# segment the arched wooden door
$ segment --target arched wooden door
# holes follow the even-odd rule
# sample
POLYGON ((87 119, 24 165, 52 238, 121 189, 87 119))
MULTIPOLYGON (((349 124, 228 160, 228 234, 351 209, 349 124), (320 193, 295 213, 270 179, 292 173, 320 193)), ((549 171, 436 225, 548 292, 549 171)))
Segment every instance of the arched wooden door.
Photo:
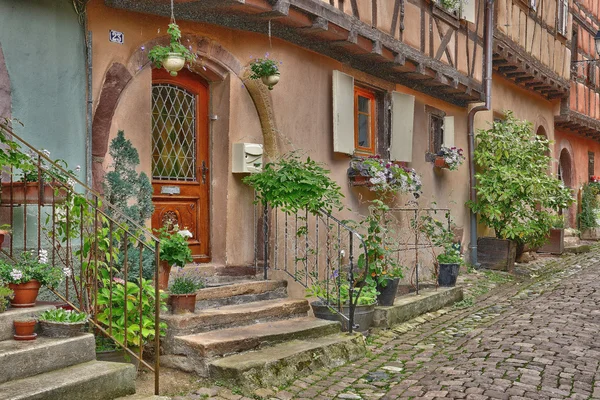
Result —
POLYGON ((209 94, 208 85, 197 75, 183 69, 175 78, 162 69, 152 69, 152 174, 154 213, 152 217, 152 229, 178 224, 181 229, 189 229, 193 236, 188 242, 195 261, 200 262, 210 262, 209 232, 209 189, 210 185, 208 139, 208 114, 209 94))

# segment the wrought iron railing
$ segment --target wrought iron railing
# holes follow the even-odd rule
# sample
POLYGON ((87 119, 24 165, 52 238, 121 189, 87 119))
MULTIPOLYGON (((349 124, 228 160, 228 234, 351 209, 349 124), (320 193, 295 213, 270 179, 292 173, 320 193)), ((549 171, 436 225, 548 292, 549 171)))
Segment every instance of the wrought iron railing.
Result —
POLYGON ((44 151, 39 151, 17 135, 6 122, 0 121, 0 137, 3 144, 0 156, 2 171, 0 191, 0 222, 11 225, 10 243, 0 252, 9 260, 17 261, 21 252, 46 250, 49 264, 62 268, 65 274, 64 284, 51 290, 58 298, 74 309, 90 315, 90 323, 95 333, 105 335, 155 374, 155 394, 159 392, 159 354, 161 294, 158 286, 159 240, 144 227, 137 224, 114 206, 103 200, 101 195, 89 188, 62 165, 50 159, 44 151), (153 361, 143 357, 143 347, 152 349, 153 361), (144 259, 154 261, 144 265, 144 259))
POLYGON ((306 288, 318 286, 322 295, 317 296, 322 303, 341 317, 343 327, 351 333, 356 327, 354 323, 354 315, 358 300, 364 287, 363 283, 369 269, 367 247, 362 235, 347 223, 322 210, 315 214, 307 212, 292 214, 260 204, 255 207, 255 224, 257 231, 255 238, 255 268, 262 268, 263 279, 268 279, 272 271, 281 271, 306 288), (344 312, 346 306, 349 312, 344 312))

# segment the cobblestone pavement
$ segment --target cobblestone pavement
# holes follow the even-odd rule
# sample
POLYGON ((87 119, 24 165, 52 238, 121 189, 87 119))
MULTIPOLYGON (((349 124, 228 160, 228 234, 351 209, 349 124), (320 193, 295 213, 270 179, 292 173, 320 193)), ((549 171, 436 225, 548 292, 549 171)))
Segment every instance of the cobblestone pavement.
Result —
MULTIPOLYGON (((252 397, 268 399, 466 399, 470 400, 497 399, 600 399, 600 301, 598 277, 600 273, 600 247, 595 247, 591 253, 563 257, 550 262, 539 260, 527 268, 521 268, 528 276, 515 279, 498 279, 498 274, 481 275, 470 284, 467 278, 467 300, 457 307, 426 315, 389 330, 374 332, 367 340, 369 351, 365 358, 334 370, 320 370, 284 388, 261 388, 252 397), (499 286, 492 290, 486 285, 499 286)), ((179 399, 191 400, 207 398, 215 399, 246 400, 236 389, 211 386, 200 389, 179 399)))

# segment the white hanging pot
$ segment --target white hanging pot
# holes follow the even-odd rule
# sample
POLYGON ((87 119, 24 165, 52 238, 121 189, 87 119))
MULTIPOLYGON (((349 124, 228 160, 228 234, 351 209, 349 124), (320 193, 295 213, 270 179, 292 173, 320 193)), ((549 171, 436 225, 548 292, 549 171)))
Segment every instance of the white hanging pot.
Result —
POLYGON ((278 83, 280 79, 280 75, 279 74, 275 74, 275 75, 266 76, 262 76, 261 79, 263 83, 267 86, 269 90, 273 90, 273 86, 277 84, 278 83))
POLYGON ((173 76, 177 76, 177 71, 180 71, 184 67, 185 63, 185 58, 179 53, 169 53, 167 57, 163 60, 163 67, 173 76))

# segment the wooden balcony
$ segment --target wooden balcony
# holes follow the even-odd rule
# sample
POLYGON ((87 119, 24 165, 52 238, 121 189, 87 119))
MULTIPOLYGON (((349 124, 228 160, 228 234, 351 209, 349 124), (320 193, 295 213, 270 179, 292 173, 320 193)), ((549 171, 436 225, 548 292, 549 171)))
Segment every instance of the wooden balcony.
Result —
MULTIPOLYGON (((334 1, 310 0, 175 0, 177 19, 202 22, 267 34, 270 20, 272 35, 333 58, 371 75, 406 86, 456 105, 463 106, 470 102, 482 100, 482 68, 483 40, 477 32, 482 32, 483 16, 483 1, 479 1, 477 24, 467 23, 441 10, 429 0, 361 0, 355 1, 338 4, 334 1)), ((104 0, 108 6, 139 12, 170 16, 170 2, 166 0, 104 0)))

